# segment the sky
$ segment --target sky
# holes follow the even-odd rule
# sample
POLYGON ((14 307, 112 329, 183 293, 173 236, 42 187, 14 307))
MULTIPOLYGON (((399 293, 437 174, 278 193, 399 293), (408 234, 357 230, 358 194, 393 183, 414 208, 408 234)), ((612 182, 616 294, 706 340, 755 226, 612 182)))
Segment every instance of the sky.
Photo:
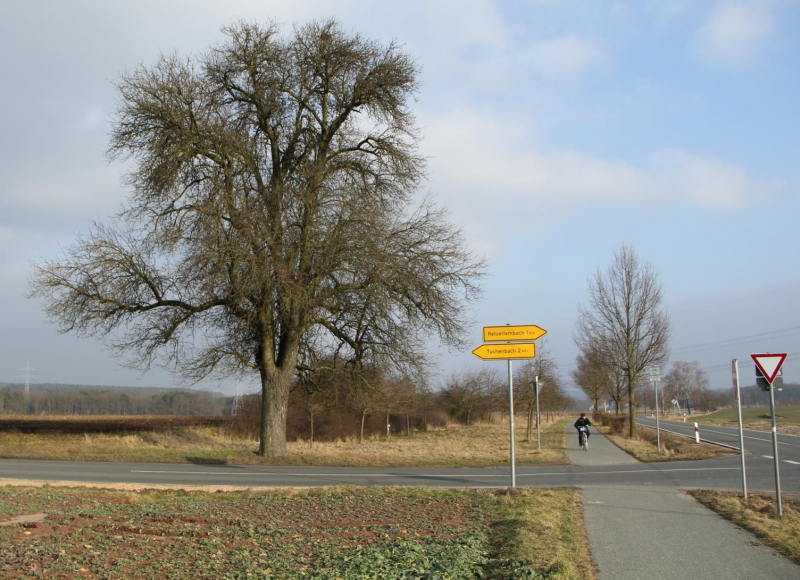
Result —
MULTIPOLYGON (((0 10, 0 382, 19 382, 29 361, 33 382, 171 387, 185 385, 164 370, 128 370, 96 339, 59 334, 44 316, 42 304, 26 298, 32 263, 56 256, 95 220, 107 223, 131 192, 121 181, 128 167, 105 156, 117 97, 114 83, 126 69, 154 63, 160 54, 196 55, 225 40, 220 28, 239 20, 280 23, 289 35, 292 25, 335 17, 344 28, 385 44, 396 39, 421 67, 420 90, 412 106, 422 135, 421 151, 428 159, 428 179, 419 194, 432 194, 464 231, 470 248, 488 261, 483 298, 471 308, 470 348, 481 345, 482 325, 535 324, 547 330, 546 345, 566 379, 577 354, 573 337, 579 304, 587 303, 587 281, 598 268, 605 269, 624 242, 656 269, 664 288, 664 308, 671 318, 671 361, 697 361, 715 388, 730 388, 730 360, 739 358, 743 384, 754 384, 751 352, 788 352, 784 380, 800 382, 800 271, 798 267, 800 200, 800 116, 796 99, 800 91, 800 4, 792 0, 683 0, 351 1, 139 0, 131 3, 102 0, 4 0, 0 10)), ((505 373, 504 361, 482 362, 468 352, 453 352, 431 343, 441 379, 453 371, 490 365, 505 373)), ((196 385, 232 394, 236 384, 222 377, 196 385)))

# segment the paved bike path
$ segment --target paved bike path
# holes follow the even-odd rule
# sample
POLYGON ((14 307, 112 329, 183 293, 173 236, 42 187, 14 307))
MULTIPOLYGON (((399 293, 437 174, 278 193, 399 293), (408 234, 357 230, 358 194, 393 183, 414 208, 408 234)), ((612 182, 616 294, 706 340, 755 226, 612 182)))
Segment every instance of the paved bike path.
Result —
MULTIPOLYGON (((585 521, 591 550, 598 569, 598 580, 640 580, 644 578, 657 578, 665 580, 684 580, 688 577, 699 578, 723 578, 730 580, 761 578, 796 580, 800 577, 800 567, 763 545, 751 534, 738 528, 680 491, 666 472, 660 480, 645 486, 583 486, 585 521)), ((605 465, 638 462, 592 428, 588 452, 579 448, 576 431, 569 425, 567 438, 570 461, 582 465, 605 465)))

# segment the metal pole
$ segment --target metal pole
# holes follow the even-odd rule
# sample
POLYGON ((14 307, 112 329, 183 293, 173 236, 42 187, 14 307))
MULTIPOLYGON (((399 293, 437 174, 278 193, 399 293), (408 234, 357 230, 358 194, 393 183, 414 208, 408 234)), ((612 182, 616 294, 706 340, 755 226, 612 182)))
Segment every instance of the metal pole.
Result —
POLYGON ((539 397, 539 381, 538 376, 535 376, 534 382, 535 386, 536 398, 536 416, 537 438, 537 448, 540 453, 541 449, 540 424, 539 397))
POLYGON ((655 393, 655 410, 657 426, 657 444, 658 452, 661 453, 660 436, 660 423, 659 419, 658 396, 658 386, 657 388, 658 380, 653 381, 655 393))
POLYGON ((509 394, 509 412, 510 444, 511 480, 511 487, 516 488, 515 475, 515 455, 514 432, 514 414, 513 391, 513 384, 512 361, 508 359, 508 372, 509 394))
POLYGON ((777 501, 778 515, 782 517, 782 504, 780 484, 780 476, 778 452, 778 447, 776 423, 774 393, 773 384, 769 382, 770 401, 772 424, 773 449, 775 480, 777 501))
POLYGON ((740 395, 740 388, 738 366, 738 359, 733 359, 732 364, 733 384, 737 407, 739 430, 740 451, 743 499, 747 500, 747 491, 746 476, 744 443, 743 436, 742 417, 740 395))

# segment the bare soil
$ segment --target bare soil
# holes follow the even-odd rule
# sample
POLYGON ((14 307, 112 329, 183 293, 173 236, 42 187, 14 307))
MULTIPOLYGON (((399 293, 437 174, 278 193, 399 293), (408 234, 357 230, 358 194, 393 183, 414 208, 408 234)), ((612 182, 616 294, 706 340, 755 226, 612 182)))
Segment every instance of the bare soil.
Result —
POLYGON ((0 577, 7 578, 89 579, 212 578, 435 578, 468 579, 513 577, 590 580, 594 578, 587 545, 576 540, 575 529, 583 530, 577 489, 529 490, 511 495, 414 489, 346 488, 286 492, 262 491, 203 493, 152 491, 135 492, 47 487, 0 487, 0 521, 9 521, 22 515, 47 513, 47 518, 0 527, 0 577), (535 564, 520 539, 545 533, 548 542, 537 547, 535 564))

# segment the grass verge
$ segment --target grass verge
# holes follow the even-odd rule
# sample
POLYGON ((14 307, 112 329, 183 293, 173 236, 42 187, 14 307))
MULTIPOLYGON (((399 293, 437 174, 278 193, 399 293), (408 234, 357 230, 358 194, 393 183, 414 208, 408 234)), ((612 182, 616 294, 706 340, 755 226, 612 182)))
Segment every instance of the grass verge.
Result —
MULTIPOLYGON (((0 433, 0 458, 33 459, 255 465, 300 465, 374 467, 477 467, 507 465, 509 461, 508 423, 467 426, 454 425, 447 428, 381 438, 368 439, 362 444, 355 440, 309 443, 301 441, 288 443, 288 455, 278 458, 264 458, 256 455, 257 441, 231 437, 218 427, 197 427, 128 434, 21 433, 12 431, 0 433)), ((536 440, 524 441, 524 421, 518 421, 515 432, 517 465, 544 465, 567 464, 565 418, 542 424, 542 452, 537 452, 536 440)))
POLYGON ((43 520, 0 526, 0 573, 1 577, 94 578, 252 578, 367 579, 431 578, 448 579, 519 578, 558 580, 595 578, 585 537, 578 490, 568 488, 485 493, 393 488, 343 488, 294 491, 255 491, 216 493, 167 491, 132 492, 95 489, 0 487, 0 524, 19 516, 47 513, 43 520))
POLYGON ((783 517, 778 517, 775 497, 767 494, 751 493, 746 502, 737 492, 697 489, 688 491, 689 494, 714 511, 739 526, 751 532, 768 545, 800 565, 800 496, 782 494, 783 517))
MULTIPOLYGON (((778 432, 788 434, 800 435, 800 406, 781 406, 776 408, 776 421, 778 432)), ((771 417, 769 407, 750 407, 742 409, 742 422, 744 428, 761 431, 771 431, 771 417)), ((706 415, 694 416, 690 419, 702 424, 718 425, 729 427, 738 427, 738 415, 736 409, 725 409, 706 415)))
POLYGON ((633 439, 625 436, 609 434, 608 427, 599 426, 596 428, 621 449, 642 462, 661 462, 708 459, 734 453, 731 449, 705 443, 696 444, 693 440, 661 431, 661 437, 662 452, 659 453, 657 445, 656 431, 641 426, 637 428, 637 437, 633 439))

